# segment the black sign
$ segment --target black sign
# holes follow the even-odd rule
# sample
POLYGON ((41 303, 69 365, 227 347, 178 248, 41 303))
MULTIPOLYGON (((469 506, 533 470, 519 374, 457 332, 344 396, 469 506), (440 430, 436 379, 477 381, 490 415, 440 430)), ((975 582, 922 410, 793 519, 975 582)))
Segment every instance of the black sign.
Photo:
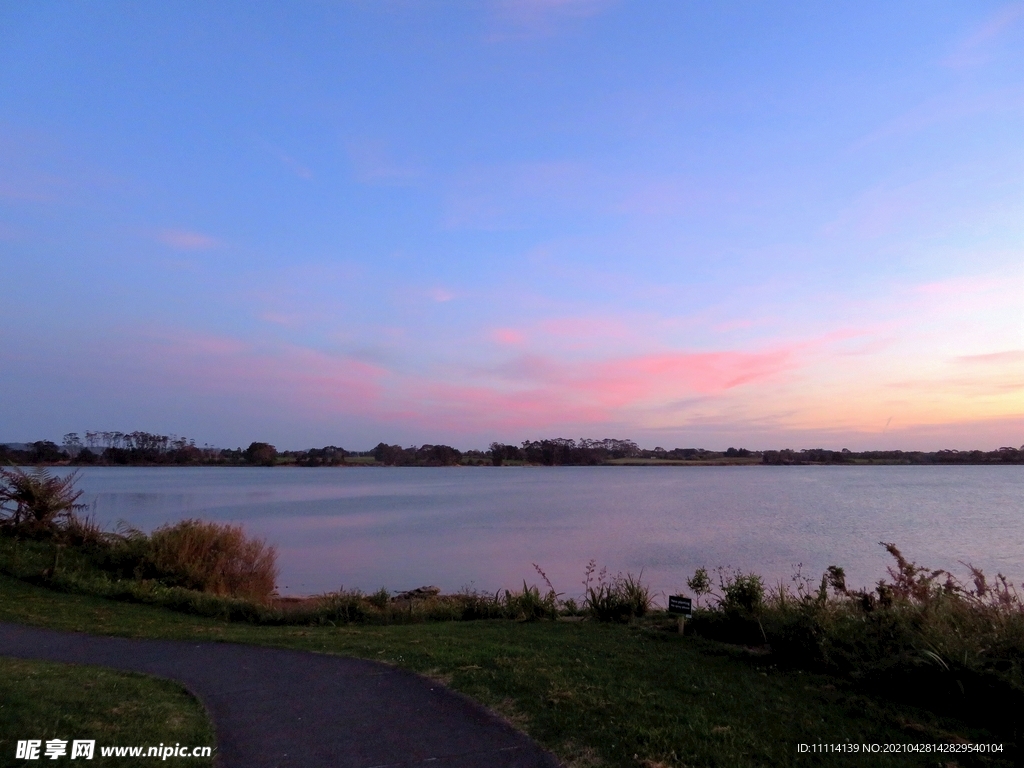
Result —
POLYGON ((670 595, 669 600, 668 609, 670 613, 675 613, 682 614, 687 617, 692 616, 692 602, 691 598, 675 595, 670 595))

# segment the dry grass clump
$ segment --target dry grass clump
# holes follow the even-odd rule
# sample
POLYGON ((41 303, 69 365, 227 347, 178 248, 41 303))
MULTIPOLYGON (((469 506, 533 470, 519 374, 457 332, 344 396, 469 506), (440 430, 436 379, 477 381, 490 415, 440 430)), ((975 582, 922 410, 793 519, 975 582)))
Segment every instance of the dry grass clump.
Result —
POLYGON ((147 557, 152 566, 170 584, 213 594, 265 601, 274 593, 278 574, 275 548, 262 540, 247 537, 241 526, 188 519, 156 529, 149 537, 147 557))

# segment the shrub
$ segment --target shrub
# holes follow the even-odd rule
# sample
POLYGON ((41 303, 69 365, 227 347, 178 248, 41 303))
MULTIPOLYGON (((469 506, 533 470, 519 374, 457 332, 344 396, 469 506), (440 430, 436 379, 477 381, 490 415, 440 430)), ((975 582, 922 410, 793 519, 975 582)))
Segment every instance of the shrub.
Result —
POLYGON ((760 610, 763 605, 765 593, 763 582, 760 576, 754 573, 744 574, 737 571, 729 576, 720 576, 723 595, 721 606, 723 610, 737 612, 745 614, 754 614, 760 610))
POLYGON ((528 586, 524 580, 522 590, 514 592, 506 589, 499 601, 506 617, 512 619, 520 621, 531 621, 544 618, 555 619, 558 614, 557 594, 552 590, 542 597, 538 586, 528 586))
MULTIPOLYGON (((890 696, 932 709, 970 716, 1008 734, 1020 729, 1024 702, 1024 604, 1013 585, 1001 574, 991 583, 980 569, 964 563, 971 577, 969 586, 945 570, 927 569, 907 559, 893 543, 882 543, 895 561, 873 590, 849 590, 841 567, 830 566, 817 586, 797 572, 794 589, 781 584, 766 595, 759 576, 719 570, 721 593, 712 608, 697 612, 691 625, 696 634, 732 642, 753 643, 763 636, 777 662, 843 675, 890 696)), ((701 585, 698 571, 689 586, 701 585)))
POLYGON ((70 527, 81 523, 74 513, 87 507, 77 502, 83 492, 74 488, 77 478, 77 471, 63 478, 55 476, 40 467, 28 473, 16 466, 9 469, 0 469, 0 526, 18 534, 33 536, 51 536, 58 535, 70 527))
POLYGON ((366 618, 368 613, 367 609, 371 606, 370 599, 357 590, 348 590, 342 590, 321 595, 316 599, 310 618, 310 623, 321 624, 333 624, 357 622, 366 618))
POLYGON ((700 598, 711 593, 711 583, 709 575, 705 567, 701 567, 696 570, 694 576, 687 580, 687 585, 697 598, 697 602, 699 603, 700 598))
POLYGON ((636 578, 630 573, 609 579, 606 568, 602 568, 595 581, 596 561, 591 560, 586 567, 584 582, 584 609, 597 620, 608 622, 620 622, 645 615, 649 610, 653 601, 649 587, 642 582, 642 571, 636 578))
POLYGON ((188 519, 156 529, 149 538, 144 567, 149 564, 168 584, 220 595, 227 595, 265 602, 273 594, 278 573, 276 565, 276 550, 262 540, 247 538, 240 526, 188 519))

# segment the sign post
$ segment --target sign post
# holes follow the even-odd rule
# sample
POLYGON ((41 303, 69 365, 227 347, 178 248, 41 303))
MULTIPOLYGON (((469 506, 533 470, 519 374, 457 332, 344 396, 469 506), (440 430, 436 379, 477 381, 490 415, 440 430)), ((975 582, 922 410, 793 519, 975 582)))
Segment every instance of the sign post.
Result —
POLYGON ((691 598, 678 595, 669 595, 668 612, 679 615, 678 622, 678 630, 680 634, 684 634, 685 618, 692 617, 692 602, 691 598))

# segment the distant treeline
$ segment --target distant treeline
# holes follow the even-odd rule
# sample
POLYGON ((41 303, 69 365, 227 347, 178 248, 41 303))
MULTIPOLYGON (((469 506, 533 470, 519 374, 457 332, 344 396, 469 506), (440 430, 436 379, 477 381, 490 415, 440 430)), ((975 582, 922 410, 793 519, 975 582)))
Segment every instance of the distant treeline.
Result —
POLYGON ((246 448, 226 449, 198 445, 190 438, 138 432, 91 432, 66 434, 61 445, 46 440, 25 444, 0 444, 0 464, 142 465, 276 466, 280 465, 315 466, 369 465, 398 466, 509 465, 581 466, 614 463, 654 463, 807 465, 822 464, 1024 464, 1024 448, 1003 447, 993 451, 862 451, 816 449, 756 451, 731 447, 724 451, 712 451, 701 448, 641 449, 634 441, 621 439, 579 440, 561 438, 527 441, 517 445, 492 442, 487 450, 462 451, 442 443, 405 447, 383 443, 368 451, 348 451, 335 445, 296 451, 280 451, 267 442, 253 442, 246 448))
POLYGON ((834 451, 824 449, 784 450, 767 450, 760 453, 762 463, 778 465, 823 464, 904 464, 927 465, 952 464, 1024 464, 1024 445, 1020 448, 1004 447, 988 452, 979 450, 961 451, 953 449, 946 449, 933 452, 896 450, 852 452, 846 449, 834 451))

